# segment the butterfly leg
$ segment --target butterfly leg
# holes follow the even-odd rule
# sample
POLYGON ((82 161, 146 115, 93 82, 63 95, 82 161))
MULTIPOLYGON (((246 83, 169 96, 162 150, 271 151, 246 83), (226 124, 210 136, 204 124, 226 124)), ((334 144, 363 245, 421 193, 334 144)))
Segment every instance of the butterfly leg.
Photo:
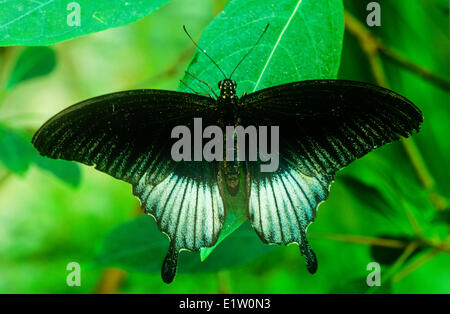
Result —
POLYGON ((202 92, 200 92, 196 91, 187 84, 182 80, 179 81, 192 91, 196 94, 198 95, 209 96, 211 98, 213 98, 210 94, 202 92))
POLYGON ((184 72, 189 75, 198 81, 204 84, 209 88, 216 98, 220 98, 218 96, 209 84, 203 80, 200 79, 195 76, 189 72, 187 71, 184 72))

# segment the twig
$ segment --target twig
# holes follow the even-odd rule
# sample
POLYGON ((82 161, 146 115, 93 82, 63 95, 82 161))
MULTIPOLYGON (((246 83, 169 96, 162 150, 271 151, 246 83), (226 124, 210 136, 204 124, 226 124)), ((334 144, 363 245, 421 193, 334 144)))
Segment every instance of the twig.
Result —
POLYGON ((404 200, 400 200, 400 201, 402 204, 402 206, 401 206, 405 213, 409 222, 413 229, 415 234, 417 237, 422 239, 424 235, 424 234, 422 230, 418 221, 411 210, 410 209, 408 205, 404 200))
MULTIPOLYGON (((123 270, 116 268, 107 268, 103 270, 101 275, 98 281, 96 289, 93 293, 98 294, 115 294, 120 288, 125 280, 127 276, 127 272, 123 270)), ((132 212, 132 216, 135 217, 142 215, 142 210, 139 202, 135 207, 132 212)))
MULTIPOLYGON (((448 238, 442 242, 436 243, 425 239, 421 239, 410 242, 405 242, 393 239, 387 239, 363 236, 359 235, 322 234, 314 233, 309 236, 315 238, 322 238, 337 241, 366 245, 370 245, 393 248, 403 248, 404 250, 401 255, 389 269, 383 277, 382 283, 384 283, 390 280, 393 282, 397 282, 411 273, 426 263, 441 252, 450 253, 450 246, 448 242, 449 238, 448 238), (406 262, 416 249, 424 246, 432 248, 431 252, 424 255, 399 272, 396 273, 406 262)), ((367 292, 369 293, 374 293, 378 287, 375 287, 367 292)))
POLYGON ((404 143, 404 147, 414 166, 416 171, 419 176, 424 188, 429 190, 435 188, 435 182, 430 173, 429 173, 424 161, 418 148, 414 141, 410 141, 410 143, 404 143))
POLYGON ((117 293, 118 288, 122 285, 123 281, 125 280, 126 274, 123 270, 115 268, 108 268, 103 271, 101 277, 97 286, 94 292, 96 294, 113 294, 117 293))
POLYGON ((324 234, 312 233, 309 237, 316 238, 322 238, 331 240, 336 241, 351 243, 367 245, 373 245, 392 248, 404 248, 408 246, 407 242, 391 239, 378 238, 359 235, 332 234, 324 234))
POLYGON ((401 255, 400 256, 389 269, 384 276, 384 282, 388 281, 397 271, 407 260, 414 252, 420 245, 418 242, 411 242, 405 249, 401 255))
MULTIPOLYGON (((436 256, 443 251, 449 253, 450 249, 447 244, 450 239, 450 237, 447 237, 443 242, 442 244, 438 244, 443 247, 441 248, 437 247, 439 246, 433 245, 429 245, 434 247, 435 248, 420 258, 416 260, 408 266, 407 266, 401 271, 394 275, 394 272, 392 272, 392 277, 391 281, 396 282, 404 278, 408 275, 410 274, 420 267, 428 262, 436 256)), ((413 251, 417 248, 415 247, 413 251)), ((428 244, 430 244, 429 241, 428 244)))
POLYGON ((438 76, 431 71, 412 62, 391 48, 387 46, 381 41, 369 32, 362 23, 361 23, 350 13, 346 11, 345 14, 345 25, 347 30, 351 33, 356 36, 362 45, 364 51, 369 52, 369 56, 381 53, 381 54, 399 65, 415 74, 448 91, 450 90, 450 82, 448 79, 438 76))
POLYGON ((227 270, 222 270, 218 272, 217 272, 216 276, 217 280, 217 293, 222 294, 231 294, 232 292, 231 288, 229 271, 227 270))
POLYGON ((429 70, 422 67, 408 60, 392 49, 380 42, 379 47, 380 52, 389 59, 406 69, 429 81, 447 91, 450 91, 450 81, 435 74, 429 70))
POLYGON ((391 279, 391 278, 396 272, 407 260, 414 252, 420 244, 417 242, 412 242, 408 244, 408 245, 405 249, 401 255, 387 271, 383 276, 381 285, 373 287, 373 289, 368 290, 367 294, 372 294, 375 292, 382 286, 391 279))
POLYGON ((224 0, 213 0, 212 2, 213 12, 213 16, 215 16, 221 12, 225 7, 225 5, 224 0))
POLYGON ((403 270, 392 276, 392 282, 397 282, 416 270, 425 264, 429 261, 436 256, 442 252, 438 249, 434 249, 413 262, 409 265, 403 269, 403 270))
POLYGON ((417 243, 422 246, 430 247, 439 250, 443 252, 450 253, 450 247, 449 243, 445 241, 441 242, 437 242, 431 241, 427 239, 418 239, 414 241, 410 242, 402 241, 394 239, 387 239, 383 238, 371 237, 360 235, 338 234, 311 233, 310 238, 319 238, 342 242, 347 243, 351 243, 365 245, 371 245, 383 247, 396 248, 405 248, 412 243, 417 243))
POLYGON ((14 66, 14 62, 18 52, 18 49, 14 47, 2 47, 0 56, 2 60, 0 70, 0 106, 2 105, 5 99, 9 92, 6 87, 10 73, 14 66))
POLYGON ((1 186, 6 182, 9 177, 10 179, 11 173, 10 171, 7 171, 5 174, 0 177, 0 186, 1 186))

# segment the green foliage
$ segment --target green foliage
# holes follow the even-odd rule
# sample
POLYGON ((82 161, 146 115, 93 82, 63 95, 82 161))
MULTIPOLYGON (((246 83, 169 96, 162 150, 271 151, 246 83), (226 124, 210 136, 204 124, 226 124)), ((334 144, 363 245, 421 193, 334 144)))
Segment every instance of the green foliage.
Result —
POLYGON ((13 172, 18 174, 22 174, 26 172, 34 156, 35 152, 31 146, 18 134, 12 131, 7 129, 0 125, 0 162, 9 170, 13 172))
POLYGON ((40 168, 51 173, 56 177, 62 180, 71 186, 75 187, 79 186, 81 179, 81 172, 79 166, 75 163, 62 160, 50 160, 39 155, 35 155, 33 160, 36 165, 40 168))
POLYGON ((0 124, 0 164, 13 173, 20 175, 24 175, 31 164, 33 164, 49 172, 74 187, 79 185, 81 180, 80 168, 74 163, 61 160, 52 160, 42 157, 32 146, 30 136, 21 131, 8 129, 0 124))
MULTIPOLYGON (((153 218, 146 216, 141 216, 116 228, 107 238, 101 252, 97 258, 97 262, 102 264, 118 266, 126 269, 149 273, 160 273, 161 269, 161 262, 166 254, 168 247, 167 237, 159 231, 153 218)), ((231 236, 226 239, 210 256, 205 262, 201 262, 197 255, 186 253, 182 253, 180 257, 179 273, 206 272, 217 271, 221 269, 232 267, 243 264, 262 256, 275 249, 276 247, 262 244, 260 240, 255 236, 254 232, 249 225, 245 225, 240 228, 231 236), (246 242, 246 247, 240 244, 246 242), (234 250, 234 254, 229 253, 234 250)))
POLYGON ((36 46, 49 45, 99 31, 128 24, 136 21, 155 11, 165 4, 170 0, 158 0, 142 1, 132 0, 124 1, 118 0, 93 2, 88 0, 81 0, 73 2, 58 0, 50 0, 43 2, 37 2, 23 0, 3 1, 0 18, 0 46, 15 45, 23 45, 36 46), (77 14, 79 8, 68 5, 72 3, 79 4, 80 24, 79 26, 73 24, 73 14, 77 14))
POLYGON ((6 84, 6 88, 9 89, 20 83, 37 77, 44 76, 52 72, 56 65, 56 56, 54 50, 48 47, 31 47, 23 50, 17 60, 6 84))
MULTIPOLYGON (((404 251, 404 248, 385 247, 373 245, 370 251, 371 255, 375 261, 382 265, 392 265, 400 258, 404 251)), ((376 238, 383 239, 396 240, 405 243, 410 243, 414 241, 418 241, 419 239, 411 237, 390 235, 381 235, 376 238)), ((423 251, 423 247, 416 247, 408 258, 409 259, 413 258, 417 254, 423 251)))
MULTIPOLYGON (((361 278, 356 278, 345 282, 336 284, 329 292, 335 294, 349 294, 347 293, 362 294, 368 293, 372 289, 366 285, 366 277, 359 277, 361 278)), ((384 285, 377 289, 375 293, 385 294, 392 293, 392 286, 388 281, 388 284, 384 285)))
MULTIPOLYGON (((0 123, 0 164, 4 166, 7 170, 19 175, 24 175, 29 168, 29 166, 33 164, 44 170, 49 172, 72 186, 78 186, 81 180, 81 176, 79 168, 76 164, 65 161, 45 159, 31 146, 31 138, 29 134, 23 130, 7 128, 0 123)), ((48 47, 28 47, 22 50, 15 61, 5 85, 4 95, 8 93, 12 88, 20 86, 23 83, 32 79, 45 76, 49 74, 55 69, 57 61, 56 55, 53 49, 48 47)))

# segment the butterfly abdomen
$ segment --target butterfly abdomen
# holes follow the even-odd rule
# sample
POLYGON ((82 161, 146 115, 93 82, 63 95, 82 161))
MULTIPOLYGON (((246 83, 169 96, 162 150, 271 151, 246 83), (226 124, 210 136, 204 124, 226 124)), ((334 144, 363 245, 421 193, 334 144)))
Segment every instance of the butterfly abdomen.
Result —
POLYGON ((224 147, 225 157, 222 163, 222 171, 224 180, 227 187, 228 192, 232 195, 236 195, 239 189, 240 173, 240 165, 238 159, 237 147, 236 138, 234 140, 234 144, 231 149, 231 147, 227 147, 226 142, 226 135, 224 138, 224 147), (233 151, 234 160, 227 160, 226 158, 227 154, 227 150, 229 150, 232 149, 233 151))
POLYGON ((239 161, 224 161, 222 167, 225 179, 225 182, 228 190, 231 195, 236 195, 239 189, 240 171, 239 167, 240 169, 239 161))

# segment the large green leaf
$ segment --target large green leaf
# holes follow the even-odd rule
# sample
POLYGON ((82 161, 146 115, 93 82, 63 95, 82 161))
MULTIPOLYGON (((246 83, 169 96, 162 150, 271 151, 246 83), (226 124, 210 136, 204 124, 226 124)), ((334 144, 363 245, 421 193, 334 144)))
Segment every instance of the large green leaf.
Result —
MULTIPOLYGON (((323 78, 335 78, 339 68, 344 29, 343 8, 341 1, 311 0, 258 1, 234 0, 209 25, 202 35, 199 44, 218 64, 228 77, 246 53, 250 50, 267 25, 270 24, 261 42, 240 66, 232 76, 238 85, 238 96, 244 92, 250 93, 259 89, 294 81, 323 78)), ((245 196, 242 192, 241 197, 226 197, 227 218, 218 242, 215 247, 201 250, 201 259, 204 260, 220 242, 240 226, 245 220, 245 196)), ((218 92, 216 85, 219 80, 223 79, 223 75, 203 53, 197 51, 188 67, 187 71, 212 86, 218 92)), ((192 92, 186 85, 197 91, 209 92, 209 88, 187 73, 183 79, 184 84, 179 85, 180 90, 192 92)))
MULTIPOLYGON (((281 1, 257 0, 234 0, 209 25, 203 33, 199 45, 216 61, 228 77, 242 58, 252 47, 266 26, 270 24, 269 28, 259 44, 250 55, 239 67, 232 78, 238 82, 238 94, 245 92, 250 93, 256 90, 284 83, 302 80, 322 78, 335 78, 339 68, 344 28, 343 6, 341 0, 285 0, 281 1)), ((224 77, 205 55, 197 50, 187 70, 200 79, 204 80, 217 90, 217 82, 224 77)), ((196 91, 210 92, 207 87, 186 74, 183 81, 196 91)), ((186 91, 191 91, 181 83, 178 89, 186 91)))
POLYGON ((76 1, 50 0, 39 1, 19 0, 6 0, 0 4, 0 46, 15 45, 28 45, 33 46, 48 45, 74 38, 87 34, 132 23, 146 16, 166 4, 170 0, 121 0, 99 1, 80 0, 76 1), (79 26, 75 23, 78 11, 80 13, 79 26))

